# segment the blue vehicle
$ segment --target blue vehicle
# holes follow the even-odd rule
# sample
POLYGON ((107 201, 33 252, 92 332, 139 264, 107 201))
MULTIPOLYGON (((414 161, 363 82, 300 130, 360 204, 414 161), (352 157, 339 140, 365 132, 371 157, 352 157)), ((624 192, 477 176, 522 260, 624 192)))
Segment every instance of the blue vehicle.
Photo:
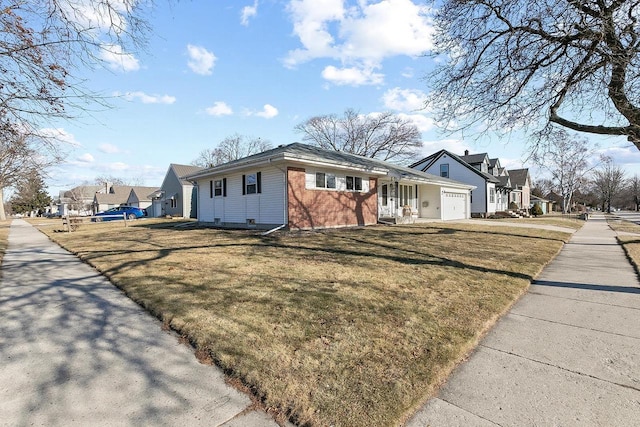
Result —
POLYGON ((96 213, 94 220, 95 222, 117 220, 124 219, 125 215, 127 219, 132 220, 140 218, 147 216, 146 210, 141 208, 129 206, 122 206, 118 207, 115 207, 102 212, 96 213))

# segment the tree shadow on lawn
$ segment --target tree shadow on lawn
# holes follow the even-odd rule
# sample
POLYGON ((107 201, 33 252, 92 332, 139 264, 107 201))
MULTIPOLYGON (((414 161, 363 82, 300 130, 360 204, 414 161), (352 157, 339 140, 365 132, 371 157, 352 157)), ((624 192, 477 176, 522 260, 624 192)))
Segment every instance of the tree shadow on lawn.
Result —
MULTIPOLYGON (((39 250, 34 260, 10 249, 5 256, 4 273, 0 286, 0 316, 3 320, 0 326, 0 354, 4 355, 0 371, 0 383, 4 384, 4 396, 12 400, 16 425, 29 425, 33 422, 59 426, 73 419, 77 422, 100 422, 101 416, 113 424, 165 423, 169 420, 185 422, 193 417, 192 407, 183 405, 188 400, 195 404, 216 404, 211 397, 193 400, 193 390, 205 397, 215 384, 200 380, 206 378, 215 379, 216 373, 194 361, 190 350, 176 348, 176 337, 160 330, 160 324, 97 274, 85 266, 80 270, 67 268, 67 264, 78 262, 69 254, 62 255, 57 251, 39 250)), ((217 402, 221 408, 225 402, 217 402)))
POLYGON ((115 255, 138 254, 150 254, 143 259, 135 259, 136 256, 111 268, 101 270, 105 275, 110 276, 129 268, 133 268, 166 258, 176 253, 183 253, 187 254, 191 251, 212 249, 232 249, 250 256, 289 257, 298 253, 308 259, 319 260, 324 259, 317 255, 324 255, 329 257, 325 259, 349 265, 354 258, 377 259, 396 262, 404 265, 423 266, 446 266, 486 273, 492 273, 520 279, 533 280, 531 275, 518 272, 492 268, 459 261, 452 258, 433 254, 428 251, 428 247, 418 248, 406 245, 402 247, 359 239, 346 235, 332 233, 330 237, 353 241, 355 245, 348 247, 325 246, 319 245, 315 241, 305 245, 302 240, 294 239, 285 240, 274 238, 261 238, 256 236, 245 235, 243 240, 231 242, 223 242, 208 244, 166 248, 162 247, 147 249, 135 249, 135 245, 149 245, 148 241, 140 241, 132 239, 128 249, 114 250, 90 250, 84 251, 80 254, 81 258, 95 265, 101 258, 115 255), (271 249, 277 249, 274 251, 264 252, 271 249))

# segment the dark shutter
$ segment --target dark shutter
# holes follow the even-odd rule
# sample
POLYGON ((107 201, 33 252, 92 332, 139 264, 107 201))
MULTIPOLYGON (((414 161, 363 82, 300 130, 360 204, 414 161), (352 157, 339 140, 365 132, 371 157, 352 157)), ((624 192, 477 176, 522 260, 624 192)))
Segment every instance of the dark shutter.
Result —
POLYGON ((210 180, 210 198, 213 198, 213 180, 210 180))
POLYGON ((242 194, 245 195, 246 193, 246 177, 243 173, 242 178, 242 194))
POLYGON ((227 179, 225 178, 223 178, 223 197, 226 197, 227 195, 227 179))
POLYGON ((257 172, 256 176, 257 186, 257 193, 261 193, 261 172, 257 172))

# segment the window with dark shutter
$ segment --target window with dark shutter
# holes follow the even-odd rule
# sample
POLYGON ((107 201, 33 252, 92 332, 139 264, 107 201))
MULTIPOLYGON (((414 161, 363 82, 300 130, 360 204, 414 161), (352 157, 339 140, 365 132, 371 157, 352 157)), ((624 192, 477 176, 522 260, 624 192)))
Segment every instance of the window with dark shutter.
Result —
POLYGON ((259 193, 260 194, 262 189, 261 182, 261 172, 257 172, 256 177, 257 189, 257 193, 259 193))

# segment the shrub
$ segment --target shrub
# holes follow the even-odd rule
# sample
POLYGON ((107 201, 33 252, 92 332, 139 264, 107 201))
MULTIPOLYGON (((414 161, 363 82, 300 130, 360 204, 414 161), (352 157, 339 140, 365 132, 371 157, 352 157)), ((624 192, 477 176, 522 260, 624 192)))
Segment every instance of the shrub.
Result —
POLYGON ((531 214, 537 217, 538 216, 543 215, 543 212, 541 206, 538 204, 534 204, 532 208, 531 209, 531 214))

